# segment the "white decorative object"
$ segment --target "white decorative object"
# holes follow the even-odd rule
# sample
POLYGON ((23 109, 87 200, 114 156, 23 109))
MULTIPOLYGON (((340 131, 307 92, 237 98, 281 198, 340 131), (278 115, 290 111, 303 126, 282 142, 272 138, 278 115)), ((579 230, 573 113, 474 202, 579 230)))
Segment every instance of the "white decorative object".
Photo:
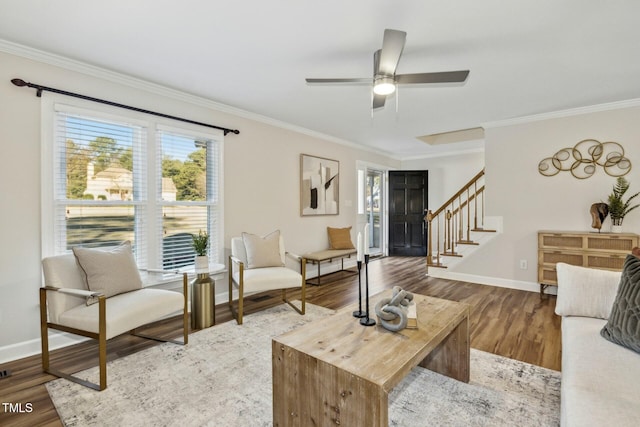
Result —
POLYGON ((611 232, 614 233, 619 234, 623 232, 623 227, 620 225, 612 225, 611 228, 611 232))
POLYGON ((623 176, 617 176, 616 183, 613 187, 612 192, 608 197, 608 208, 612 226, 612 233, 621 233, 622 231, 621 227, 614 229, 615 226, 622 226, 625 216, 630 212, 640 206, 640 204, 631 205, 631 201, 638 196, 640 192, 633 194, 624 201, 623 197, 629 188, 630 184, 623 176))
POLYGON ((361 232, 358 232, 357 239, 357 261, 362 262, 363 260, 363 240, 361 232))
POLYGON ((367 222, 364 227, 364 244, 363 242, 364 250, 364 254, 367 255, 369 254, 369 225, 367 222))
POLYGON ((195 272, 198 273, 205 273, 209 271, 209 261, 208 256, 204 255, 205 256, 196 256, 195 259, 195 272))
POLYGON ((209 262, 207 253, 207 249, 209 244, 209 235, 206 231, 200 230, 197 235, 192 235, 192 243, 195 254, 196 255, 194 264, 195 272, 199 274, 206 273, 208 272, 209 262))

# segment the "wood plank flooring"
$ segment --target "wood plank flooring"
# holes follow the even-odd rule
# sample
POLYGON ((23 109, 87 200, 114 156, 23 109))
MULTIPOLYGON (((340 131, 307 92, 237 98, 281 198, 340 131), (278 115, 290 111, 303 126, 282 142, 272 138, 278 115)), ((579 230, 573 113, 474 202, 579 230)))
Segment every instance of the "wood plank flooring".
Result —
MULTIPOLYGON (((397 285, 409 291, 435 297, 464 302, 471 305, 471 347, 555 370, 560 370, 561 351, 560 336, 560 318, 554 314, 555 296, 541 296, 537 293, 426 277, 425 262, 423 258, 388 257, 371 261, 369 265, 370 295, 397 285)), ((0 380, 0 403, 22 404, 23 413, 10 413, 0 405, 0 426, 61 426, 60 421, 44 385, 55 377, 41 373, 40 356, 34 356, 0 365, 0 369, 12 370, 12 376, 0 380), (26 412, 26 403, 31 403, 32 412, 26 412)), ((307 302, 335 309, 358 300, 357 274, 331 282, 327 280, 320 286, 307 286, 307 302)), ((66 348, 52 353, 52 365, 64 370, 75 372, 97 365, 97 345, 91 341, 74 346, 73 352, 66 348)), ((123 335, 108 342, 108 360, 120 358, 157 344, 151 341, 128 335, 123 335)), ((246 314, 280 303, 280 292, 249 297, 246 301, 246 314)), ((179 336, 180 321, 168 320, 153 326, 150 332, 172 336, 179 336)), ((232 318, 225 301, 217 301, 216 312, 216 324, 228 321, 232 318)), ((290 297, 295 298, 294 292, 290 292, 290 297)))

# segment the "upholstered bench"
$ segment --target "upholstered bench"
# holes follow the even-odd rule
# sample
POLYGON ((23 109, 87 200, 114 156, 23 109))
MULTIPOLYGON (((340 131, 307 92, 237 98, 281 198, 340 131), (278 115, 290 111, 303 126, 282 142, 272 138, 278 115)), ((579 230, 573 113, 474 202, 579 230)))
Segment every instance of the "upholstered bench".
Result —
MULTIPOLYGON (((356 249, 328 249, 320 251, 303 254, 301 262, 309 262, 317 266, 317 272, 318 274, 314 282, 307 280, 307 283, 314 285, 320 285, 321 277, 321 271, 320 267, 322 262, 331 262, 335 259, 341 259, 341 267, 339 271, 351 271, 344 269, 344 259, 350 257, 357 252, 356 249)), ((336 272, 332 272, 331 274, 336 272)))
POLYGON ((306 253, 301 258, 301 271, 306 271, 306 263, 309 262, 317 266, 317 274, 315 282, 305 279, 307 283, 314 285, 320 285, 321 277, 321 263, 326 262, 331 262, 335 259, 341 259, 341 266, 340 270, 324 274, 326 275, 336 273, 342 271, 350 271, 344 269, 344 258, 348 258, 357 253, 357 251, 351 240, 351 227, 337 228, 327 227, 328 241, 329 245, 328 249, 306 253))

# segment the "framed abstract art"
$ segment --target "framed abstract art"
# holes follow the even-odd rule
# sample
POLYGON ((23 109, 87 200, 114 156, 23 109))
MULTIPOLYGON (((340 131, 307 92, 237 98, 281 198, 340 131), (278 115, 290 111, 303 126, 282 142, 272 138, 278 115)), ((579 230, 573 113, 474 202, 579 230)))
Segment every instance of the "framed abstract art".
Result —
POLYGON ((301 216, 327 215, 335 215, 339 214, 339 162, 335 160, 303 154, 300 155, 300 210, 301 216))

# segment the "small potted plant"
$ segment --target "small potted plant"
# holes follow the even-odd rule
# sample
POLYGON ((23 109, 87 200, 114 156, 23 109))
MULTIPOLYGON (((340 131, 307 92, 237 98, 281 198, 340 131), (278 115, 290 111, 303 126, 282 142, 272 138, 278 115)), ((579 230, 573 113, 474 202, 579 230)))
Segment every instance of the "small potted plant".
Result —
POLYGON ((608 197, 609 214, 611 218, 612 224, 611 232, 616 233, 622 233, 622 223, 625 216, 640 205, 638 204, 631 206, 630 204, 632 200, 640 194, 640 192, 634 194, 625 201, 622 198, 629 188, 630 184, 624 177, 618 177, 611 193, 608 197))
POLYGON ((209 242, 209 234, 203 231, 201 229, 197 235, 192 235, 193 243, 193 248, 196 254, 195 261, 195 266, 196 272, 201 271, 208 271, 208 267, 209 263, 207 254, 207 250, 209 242))

